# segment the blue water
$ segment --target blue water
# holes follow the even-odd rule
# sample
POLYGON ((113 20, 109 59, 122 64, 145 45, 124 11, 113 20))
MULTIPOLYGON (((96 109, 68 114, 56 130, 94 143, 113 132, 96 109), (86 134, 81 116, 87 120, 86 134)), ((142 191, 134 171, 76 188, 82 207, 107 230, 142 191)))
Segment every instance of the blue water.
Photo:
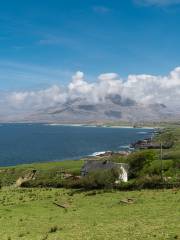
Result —
POLYGON ((40 124, 0 124, 0 166, 7 166, 27 163, 51 161, 69 159, 77 159, 80 157, 90 155, 95 152, 111 150, 121 150, 123 146, 127 145, 137 140, 151 136, 153 129, 139 129, 117 128, 92 127, 52 126, 40 124))

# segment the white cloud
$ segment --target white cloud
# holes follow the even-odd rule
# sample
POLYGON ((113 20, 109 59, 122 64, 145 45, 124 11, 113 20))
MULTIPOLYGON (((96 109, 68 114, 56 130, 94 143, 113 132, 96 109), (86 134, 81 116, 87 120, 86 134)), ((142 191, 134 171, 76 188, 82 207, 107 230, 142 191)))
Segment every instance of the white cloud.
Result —
POLYGON ((36 91, 32 91, 14 92, 6 94, 6 100, 5 100, 8 104, 8 105, 18 109, 24 109, 28 108, 33 109, 40 109, 45 107, 54 106, 54 104, 59 103, 63 103, 65 102, 67 98, 67 94, 65 90, 64 92, 64 89, 58 86, 54 85, 52 87, 42 90, 36 91))
POLYGON ((90 94, 94 87, 94 84, 91 84, 84 80, 84 73, 80 71, 79 71, 72 77, 72 81, 68 86, 67 93, 69 97, 70 98, 83 97, 90 94))
POLYGON ((84 73, 79 71, 72 77, 72 81, 65 88, 60 86, 54 85, 49 88, 37 91, 33 91, 15 92, 1 94, 0 100, 1 104, 3 102, 6 107, 12 108, 30 110, 40 109, 65 103, 67 100, 71 99, 72 100, 78 97, 84 98, 86 102, 97 103, 105 100, 106 96, 110 94, 118 94, 125 98, 130 98, 140 103, 163 103, 172 108, 180 107, 180 67, 177 67, 166 76, 156 76, 141 74, 143 75, 130 75, 125 79, 120 79, 117 73, 108 73, 99 75, 97 80, 93 82, 89 82, 85 80, 84 73))
POLYGON ((100 74, 98 78, 100 80, 110 80, 117 79, 118 78, 118 74, 114 73, 103 73, 105 74, 100 74))
POLYGON ((133 0, 136 2, 134 3, 145 5, 149 5, 164 6, 168 6, 173 5, 180 4, 180 0, 133 0))

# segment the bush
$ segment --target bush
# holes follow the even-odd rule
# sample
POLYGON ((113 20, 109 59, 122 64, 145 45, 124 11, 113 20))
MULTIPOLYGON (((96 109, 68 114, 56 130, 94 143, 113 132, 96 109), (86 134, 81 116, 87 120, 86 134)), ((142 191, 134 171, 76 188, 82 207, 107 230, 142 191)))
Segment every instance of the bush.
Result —
POLYGON ((128 160, 130 167, 129 172, 129 176, 130 178, 134 178, 139 177, 142 172, 142 169, 146 166, 150 164, 150 163, 156 159, 156 153, 152 150, 143 150, 145 151, 141 151, 135 152, 129 155, 128 160))
POLYGON ((161 177, 157 175, 155 175, 151 177, 147 176, 146 176, 139 178, 135 181, 135 185, 136 185, 138 189, 151 188, 157 188, 158 185, 159 187, 159 183, 162 183, 161 177))
POLYGON ((118 184, 115 185, 115 189, 119 190, 124 191, 136 190, 137 188, 136 183, 135 185, 135 180, 131 180, 127 182, 122 182, 118 184))
POLYGON ((147 177, 149 176, 145 176, 137 179, 130 180, 129 182, 123 182, 117 185, 116 184, 116 189, 123 191, 135 190, 139 190, 147 188, 147 189, 152 188, 152 189, 161 188, 162 186, 162 182, 160 177, 159 176, 147 177))
POLYGON ((149 177, 147 176, 132 180, 126 183, 121 183, 116 186, 116 189, 123 191, 137 190, 146 189, 165 189, 180 188, 180 182, 178 181, 173 181, 171 180, 167 181, 162 181, 160 177, 156 175, 155 175, 151 177, 149 177))
MULTIPOLYGON (((142 171, 141 170, 141 175, 150 175, 148 176, 159 175, 160 177, 161 173, 161 160, 155 160, 151 162, 150 161, 149 165, 145 165, 142 171)), ((171 169, 173 169, 173 164, 174 164, 172 160, 163 160, 162 163, 162 169, 164 173, 168 172, 171 169)))
POLYGON ((168 159, 179 160, 180 158, 180 150, 174 150, 169 152, 168 152, 163 155, 163 159, 165 160, 168 159))
POLYGON ((118 171, 114 169, 110 169, 112 170, 102 170, 93 172, 81 180, 83 180, 83 187, 86 188, 111 188, 113 187, 116 180, 118 179, 119 175, 118 171))
POLYGON ((22 183, 21 187, 29 188, 40 187, 50 187, 59 188, 63 187, 63 181, 60 179, 46 179, 42 180, 32 180, 25 182, 22 183))
POLYGON ((115 182, 118 178, 119 174, 117 170, 113 169, 109 170, 103 170, 95 171, 84 177, 80 179, 76 180, 67 180, 63 182, 63 186, 69 188, 82 188, 86 190, 93 189, 112 188, 113 188, 115 182))

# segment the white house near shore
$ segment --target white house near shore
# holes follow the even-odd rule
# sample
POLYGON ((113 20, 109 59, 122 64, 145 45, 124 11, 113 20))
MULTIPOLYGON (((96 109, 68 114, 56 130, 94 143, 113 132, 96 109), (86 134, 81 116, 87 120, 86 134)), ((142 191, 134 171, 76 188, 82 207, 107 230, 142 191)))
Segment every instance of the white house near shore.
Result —
POLYGON ((115 169, 119 170, 119 176, 117 180, 117 181, 121 181, 126 182, 128 181, 128 173, 129 165, 125 163, 118 163, 107 160, 97 160, 87 159, 89 160, 85 160, 85 162, 81 170, 81 175, 84 176, 88 175, 89 173, 102 170, 115 169))

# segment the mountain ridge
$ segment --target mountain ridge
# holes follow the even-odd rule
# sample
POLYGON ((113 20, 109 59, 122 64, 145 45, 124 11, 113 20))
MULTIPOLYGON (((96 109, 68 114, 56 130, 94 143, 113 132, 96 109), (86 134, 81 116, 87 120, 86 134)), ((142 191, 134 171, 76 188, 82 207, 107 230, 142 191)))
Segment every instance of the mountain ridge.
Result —
POLYGON ((152 103, 148 104, 142 103, 138 103, 132 99, 128 98, 123 98, 117 94, 109 94, 103 99, 97 102, 92 101, 87 98, 82 98, 80 97, 72 99, 68 99, 65 103, 61 103, 48 107, 45 106, 43 109, 37 109, 31 112, 20 112, 14 115, 6 119, 13 121, 48 122, 71 123, 77 123, 100 122, 116 121, 137 122, 143 122, 152 121, 156 122, 161 121, 170 121, 179 120, 180 112, 174 111, 162 103, 152 103))

